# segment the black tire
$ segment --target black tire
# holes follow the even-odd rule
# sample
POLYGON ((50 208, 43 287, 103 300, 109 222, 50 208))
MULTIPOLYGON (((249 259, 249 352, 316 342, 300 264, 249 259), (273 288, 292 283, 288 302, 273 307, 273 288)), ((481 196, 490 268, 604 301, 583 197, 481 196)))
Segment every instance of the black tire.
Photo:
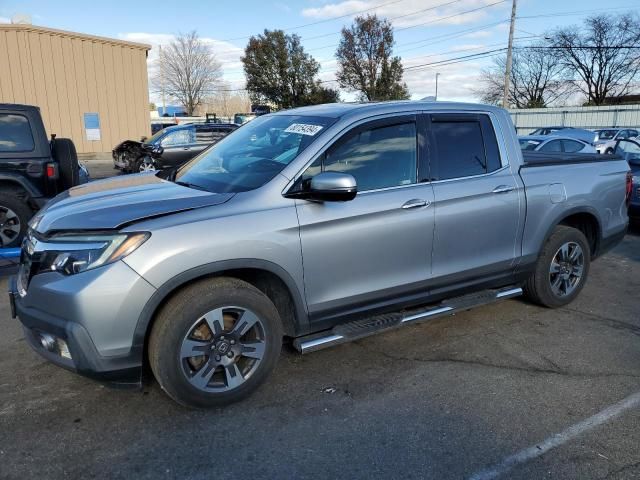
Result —
POLYGON ((57 138, 54 140, 53 153, 53 158, 57 161, 59 166, 60 180, 61 187, 65 190, 75 186, 79 184, 79 164, 76 149, 74 144, 70 139, 64 138, 57 138))
POLYGON ((614 149, 610 148, 608 148, 605 152, 605 154, 610 155, 614 154, 614 149))
POLYGON ((550 308, 557 308, 569 304, 579 295, 588 277, 590 266, 590 247, 585 235, 580 231, 571 227, 559 225, 555 228, 543 247, 536 264, 534 272, 524 285, 524 293, 531 301, 550 308), (552 286, 552 275, 550 271, 553 262, 563 245, 578 244, 582 251, 582 271, 578 281, 570 293, 559 295, 555 292, 552 286))
MULTIPOLYGON (((188 407, 206 408, 225 405, 242 399, 258 388, 274 369, 280 355, 283 334, 280 317, 274 305, 266 295, 248 283, 234 278, 221 277, 198 281, 180 291, 165 304, 154 322, 148 344, 148 356, 150 365, 156 379, 164 391, 177 402, 188 407), (181 355, 184 343, 198 321, 217 309, 225 309, 231 305, 254 312, 260 320, 264 343, 264 353, 254 370, 245 377, 241 375, 242 383, 235 387, 229 386, 226 367, 213 367, 215 374, 222 376, 226 391, 211 391, 209 385, 199 389, 189 380, 185 370, 185 360, 181 355)), ((207 346, 204 363, 213 362, 214 346, 207 346)), ((242 359, 242 354, 232 361, 239 363, 242 359)), ((225 330, 228 339, 232 335, 225 330)), ((238 340, 237 347, 242 343, 238 340)), ((240 323, 241 317, 235 323, 240 323)), ((211 382, 213 377, 206 381, 211 382)))
POLYGON ((0 248, 10 248, 19 247, 26 232, 28 227, 28 221, 32 218, 33 212, 26 202, 26 195, 22 192, 13 190, 9 192, 5 191, 0 192, 0 248))

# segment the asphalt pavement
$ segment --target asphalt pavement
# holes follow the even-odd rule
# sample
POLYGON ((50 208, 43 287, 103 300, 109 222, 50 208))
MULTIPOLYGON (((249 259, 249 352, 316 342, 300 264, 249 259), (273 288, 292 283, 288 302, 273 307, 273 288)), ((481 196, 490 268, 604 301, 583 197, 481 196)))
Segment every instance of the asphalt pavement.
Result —
POLYGON ((549 310, 515 299, 318 352, 303 357, 286 348, 272 379, 247 400, 228 407, 207 411, 188 410, 173 403, 153 382, 140 391, 117 391, 50 365, 28 348, 17 320, 11 320, 7 298, 0 296, 0 479, 48 478, 322 479, 326 478, 363 479, 640 479, 640 232, 637 228, 613 251, 594 263, 588 283, 578 300, 563 309, 549 310))

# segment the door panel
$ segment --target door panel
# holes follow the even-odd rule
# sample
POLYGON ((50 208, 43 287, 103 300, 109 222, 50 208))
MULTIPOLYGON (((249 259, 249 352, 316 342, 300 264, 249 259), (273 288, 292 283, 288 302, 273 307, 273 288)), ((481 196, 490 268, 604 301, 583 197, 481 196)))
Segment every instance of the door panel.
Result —
POLYGON ((499 273, 510 268, 518 256, 516 239, 519 225, 519 187, 508 167, 489 175, 434 183, 435 209, 435 225, 433 259, 432 265, 434 281, 441 277, 453 276, 451 280, 456 281, 461 277, 471 277, 499 273))
POLYGON ((470 281, 507 272, 514 266, 518 258, 518 234, 520 226, 520 204, 523 193, 520 184, 502 156, 490 116, 486 114, 462 114, 458 115, 430 114, 428 123, 429 155, 433 179, 435 220, 432 266, 433 284, 444 284, 470 281))
POLYGON ((402 114, 367 122, 355 126, 332 145, 299 178, 301 188, 318 171, 339 171, 355 176, 359 192, 354 200, 346 202, 323 202, 297 201, 304 269, 306 298, 311 316, 317 318, 395 298, 411 293, 426 292, 424 286, 430 275, 434 219, 432 187, 430 183, 417 183, 422 176, 424 153, 424 131, 417 116, 402 114))
POLYGON ((305 287, 309 311, 312 315, 320 311, 342 308, 355 304, 381 300, 384 295, 394 297, 420 288, 430 274, 430 267, 434 217, 432 188, 430 184, 421 184, 380 191, 359 193, 351 202, 332 202, 318 203, 297 201, 305 276, 305 287), (416 205, 423 201, 425 205, 416 205))

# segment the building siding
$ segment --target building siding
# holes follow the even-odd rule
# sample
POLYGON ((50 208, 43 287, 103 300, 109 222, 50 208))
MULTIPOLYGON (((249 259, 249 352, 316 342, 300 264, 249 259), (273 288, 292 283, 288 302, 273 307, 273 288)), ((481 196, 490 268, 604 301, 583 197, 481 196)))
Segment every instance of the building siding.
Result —
POLYGON ((0 103, 13 103, 35 105, 39 107, 48 133, 72 139, 79 153, 93 153, 108 152, 117 144, 126 139, 136 139, 150 134, 147 64, 147 52, 150 46, 27 25, 0 25, 0 103), (84 127, 84 113, 99 113, 101 140, 87 140, 84 127))
POLYGON ((537 109, 510 109, 509 111, 519 134, 526 134, 540 127, 557 126, 569 126, 578 128, 593 129, 615 127, 625 127, 636 128, 640 127, 640 105, 610 105, 612 106, 589 107, 557 107, 537 109))

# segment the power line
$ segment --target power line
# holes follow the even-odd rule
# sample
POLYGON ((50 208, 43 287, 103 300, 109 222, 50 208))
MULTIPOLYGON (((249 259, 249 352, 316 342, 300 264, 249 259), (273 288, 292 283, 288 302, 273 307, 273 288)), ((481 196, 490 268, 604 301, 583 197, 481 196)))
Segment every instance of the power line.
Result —
MULTIPOLYGON (((394 28, 394 33, 397 31, 403 31, 408 29, 435 23, 471 13, 495 6, 496 5, 504 3, 509 0, 500 0, 500 1, 479 7, 436 19, 430 21, 404 27, 398 28, 394 28)), ((390 21, 411 15, 413 15, 427 11, 432 10, 455 3, 460 0, 455 0, 457 1, 448 2, 431 7, 409 14, 402 15, 398 17, 394 17, 387 19, 390 21)), ((338 31, 325 34, 308 37, 303 37, 303 40, 311 40, 339 34, 342 32, 338 31)), ((337 44, 333 44, 329 46, 337 46, 337 44)), ((320 47, 324 49, 328 47, 320 47)))
POLYGON ((603 8, 586 10, 577 11, 559 12, 547 14, 543 14, 523 16, 518 16, 517 19, 525 19, 544 18, 562 16, 567 16, 580 15, 594 13, 603 12, 607 12, 612 10, 629 9, 637 9, 637 4, 632 6, 624 6, 603 8))
MULTIPOLYGON (((288 31, 295 30, 312 26, 333 21, 339 19, 344 18, 363 13, 394 4, 400 3, 406 0, 396 0, 378 5, 363 10, 329 18, 297 26, 284 28, 279 30, 288 31)), ((239 37, 221 40, 222 41, 232 41, 246 39, 251 38, 251 34, 247 36, 239 37)), ((455 0, 460 1, 462 0, 455 0)))

